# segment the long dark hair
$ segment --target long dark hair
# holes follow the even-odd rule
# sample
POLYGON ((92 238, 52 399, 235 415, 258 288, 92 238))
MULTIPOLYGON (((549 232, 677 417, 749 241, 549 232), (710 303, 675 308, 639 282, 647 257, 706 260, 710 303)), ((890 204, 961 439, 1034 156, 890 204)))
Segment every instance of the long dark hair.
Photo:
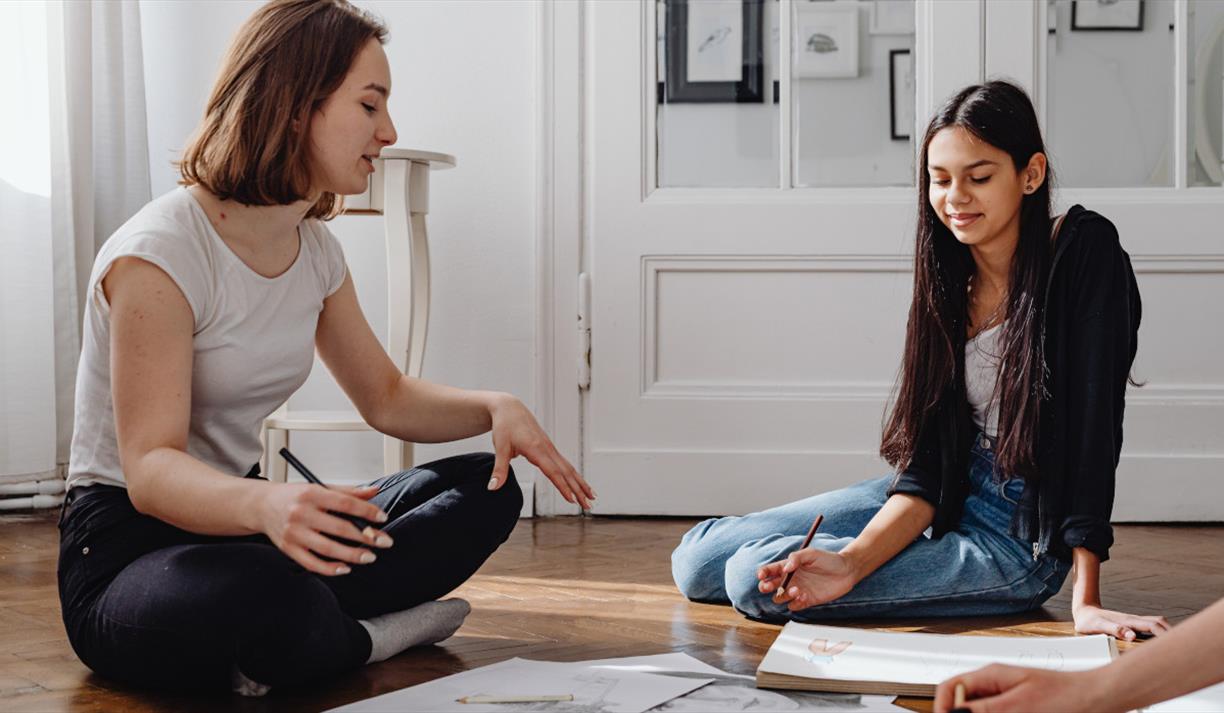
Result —
MULTIPOLYGON (((963 356, 966 334, 968 280, 976 268, 968 247, 957 240, 929 204, 928 148, 933 137, 943 128, 960 127, 986 143, 1009 154, 1017 172, 1025 168, 1034 154, 1046 152, 1033 104, 1021 88, 1004 80, 966 87, 949 100, 932 118, 923 138, 918 169, 918 209, 913 292, 899 382, 893 407, 884 427, 880 455, 899 471, 909 466, 924 428, 935 427, 934 416, 939 407, 960 407, 965 401, 963 356)), ((1022 197, 1019 219, 1020 236, 1011 262, 1005 320, 1000 339, 1000 361, 995 393, 999 409, 998 442, 995 458, 996 472, 1023 477, 1036 477, 1036 447, 1040 404, 1045 391, 1043 340, 1044 295, 1051 257, 1051 169, 1047 168, 1045 180, 1033 192, 1022 197)))

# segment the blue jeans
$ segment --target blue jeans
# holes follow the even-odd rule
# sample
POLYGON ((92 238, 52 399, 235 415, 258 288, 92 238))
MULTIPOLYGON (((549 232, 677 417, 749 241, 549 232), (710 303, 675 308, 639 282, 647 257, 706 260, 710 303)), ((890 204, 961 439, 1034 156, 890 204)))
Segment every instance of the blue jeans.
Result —
POLYGON ((1022 479, 997 480, 993 474, 994 456, 988 443, 977 437, 970 460, 971 488, 958 529, 935 539, 921 536, 839 599, 793 613, 758 590, 757 569, 763 565, 783 559, 800 547, 815 515, 824 513, 824 521, 810 546, 837 553, 852 542, 886 501, 891 475, 746 516, 706 519, 685 534, 672 555, 673 578, 681 592, 692 601, 729 604, 749 617, 769 621, 794 620, 808 622, 845 618, 992 615, 1016 613, 1036 608, 1059 591, 1071 565, 1046 554, 1034 561, 1031 544, 1008 535, 1013 510, 1024 488, 1022 479))

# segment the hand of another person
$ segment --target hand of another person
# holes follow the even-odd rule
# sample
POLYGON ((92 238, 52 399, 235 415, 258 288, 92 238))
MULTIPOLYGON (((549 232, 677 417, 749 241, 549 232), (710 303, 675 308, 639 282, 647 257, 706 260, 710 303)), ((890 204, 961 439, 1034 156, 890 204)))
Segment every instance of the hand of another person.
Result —
POLYGON ((1163 616, 1141 616, 1103 609, 1099 606, 1084 605, 1072 608, 1076 634, 1108 634, 1120 640, 1133 641, 1139 633, 1159 635, 1168 631, 1171 627, 1163 616))
POLYGON ((994 664, 943 682, 937 688, 934 703, 935 713, 948 713, 954 709, 955 686, 959 683, 964 684, 966 701, 962 707, 975 713, 1031 713, 1035 711, 1101 713, 1112 710, 1103 689, 1103 679, 1099 671, 1059 672, 994 664))
POLYGON ((549 479, 568 502, 580 504, 583 509, 590 509, 592 500, 596 497, 592 488, 566 459, 559 452, 531 413, 522 402, 510 395, 504 395, 491 410, 492 422, 492 436, 495 455, 495 462, 489 485, 489 490, 497 490, 508 477, 510 459, 521 455, 537 467, 549 479))
POLYGON ((374 561, 377 556, 369 549, 346 545, 336 541, 334 537, 382 548, 389 548, 393 542, 387 534, 370 526, 362 530, 341 516, 346 515, 377 523, 386 522, 387 515, 368 500, 378 493, 378 486, 350 487, 335 486, 327 488, 312 484, 287 484, 275 483, 266 488, 260 506, 260 521, 263 531, 282 552, 309 571, 328 576, 348 574, 352 569, 344 563, 367 564, 374 561))
POLYGON ((835 600, 850 591, 858 581, 855 569, 849 559, 843 555, 818 549, 808 548, 793 552, 784 560, 765 565, 758 570, 759 590, 763 593, 774 592, 774 602, 787 603, 789 611, 796 611, 835 600), (789 572, 795 572, 784 592, 780 590, 783 581, 789 572))

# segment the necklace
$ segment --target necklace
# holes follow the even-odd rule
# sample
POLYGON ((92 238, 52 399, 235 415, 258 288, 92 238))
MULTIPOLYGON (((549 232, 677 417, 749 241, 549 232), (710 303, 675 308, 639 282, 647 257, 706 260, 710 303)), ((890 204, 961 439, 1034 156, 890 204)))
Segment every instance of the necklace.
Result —
MULTIPOLYGON (((988 329, 993 328, 1000 320, 1005 305, 1006 299, 1000 299, 990 313, 985 316, 982 320, 981 326, 974 331, 970 338, 975 337, 988 329)), ((974 285, 976 281, 976 272, 969 277, 967 288, 969 299, 971 305, 969 322, 971 327, 975 326, 972 320, 972 305, 976 303, 976 297, 974 293, 974 285)))

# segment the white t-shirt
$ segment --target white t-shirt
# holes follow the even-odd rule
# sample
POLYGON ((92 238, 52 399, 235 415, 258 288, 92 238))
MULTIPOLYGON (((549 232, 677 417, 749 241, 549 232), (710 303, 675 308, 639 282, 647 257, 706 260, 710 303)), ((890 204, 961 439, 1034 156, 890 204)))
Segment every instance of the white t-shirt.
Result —
POLYGON ((1001 353, 999 343, 1003 325, 1000 324, 976 334, 974 338, 967 340, 965 347, 965 375, 967 398, 972 410, 974 422, 981 431, 992 438, 997 436, 999 411, 995 390, 999 371, 1001 353))
POLYGON ((68 487, 101 483, 125 487, 116 438, 110 376, 110 339, 109 308, 101 283, 116 259, 132 255, 158 266, 176 283, 190 306, 194 318, 191 398, 187 452, 210 466, 237 476, 245 475, 261 456, 260 431, 262 421, 305 381, 313 366, 315 330, 324 299, 340 288, 346 274, 345 260, 337 239, 321 221, 310 219, 299 224, 300 249, 292 267, 273 279, 259 275, 230 250, 213 228, 202 207, 185 187, 180 187, 150 202, 115 232, 98 252, 89 281, 75 396, 75 420, 67 482, 68 487))

